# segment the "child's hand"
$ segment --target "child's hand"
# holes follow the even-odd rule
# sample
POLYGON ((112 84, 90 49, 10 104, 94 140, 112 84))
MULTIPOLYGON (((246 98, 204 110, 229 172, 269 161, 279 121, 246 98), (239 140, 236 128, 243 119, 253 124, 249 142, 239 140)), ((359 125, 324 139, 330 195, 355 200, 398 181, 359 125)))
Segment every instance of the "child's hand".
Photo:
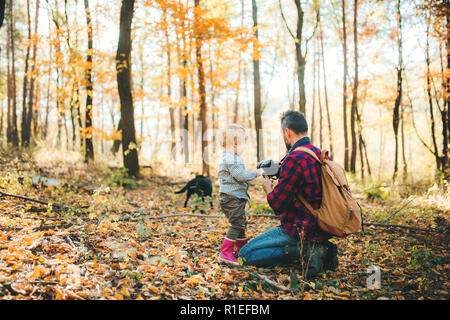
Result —
POLYGON ((263 168, 259 168, 258 170, 257 168, 257 175, 260 176, 264 174, 265 172, 263 168))

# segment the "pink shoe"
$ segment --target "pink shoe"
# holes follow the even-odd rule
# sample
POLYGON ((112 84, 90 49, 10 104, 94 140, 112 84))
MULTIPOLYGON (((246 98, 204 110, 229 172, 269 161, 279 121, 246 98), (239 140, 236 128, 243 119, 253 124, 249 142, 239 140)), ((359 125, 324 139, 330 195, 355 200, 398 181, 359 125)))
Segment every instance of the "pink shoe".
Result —
POLYGON ((233 250, 235 243, 235 241, 230 240, 226 238, 225 237, 222 245, 220 254, 219 259, 228 264, 235 265, 239 265, 238 261, 236 259, 233 254, 233 250))
POLYGON ((236 239, 235 245, 236 255, 237 257, 239 254, 239 252, 242 247, 246 244, 247 244, 248 240, 249 239, 246 238, 242 239, 236 239))

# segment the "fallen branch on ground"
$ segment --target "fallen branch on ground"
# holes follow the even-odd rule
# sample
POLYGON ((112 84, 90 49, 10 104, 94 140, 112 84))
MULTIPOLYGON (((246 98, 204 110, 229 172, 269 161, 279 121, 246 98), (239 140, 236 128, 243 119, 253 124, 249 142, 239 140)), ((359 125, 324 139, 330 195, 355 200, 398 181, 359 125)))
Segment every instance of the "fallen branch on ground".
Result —
POLYGON ((438 231, 432 228, 428 229, 421 228, 410 226, 399 225, 393 224, 372 223, 370 223, 364 222, 363 225, 379 227, 391 228, 390 227, 396 228, 400 228, 413 230, 427 232, 438 232, 438 231))
MULTIPOLYGON (((173 217, 186 216, 191 217, 212 218, 224 218, 227 216, 223 215, 211 215, 203 214, 183 213, 179 213, 177 214, 171 214, 156 216, 148 216, 145 218, 150 219, 160 219, 173 217)), ((249 214, 248 217, 272 217, 276 218, 277 216, 269 214, 249 214)))
POLYGON ((392 214, 382 221, 382 223, 384 223, 391 219, 394 216, 410 204, 414 199, 412 199, 405 204, 399 209, 393 212, 392 214))
POLYGON ((259 279, 263 280, 270 285, 278 289, 283 291, 290 292, 291 290, 291 289, 274 281, 269 279, 269 278, 265 276, 260 274, 256 274, 256 275, 259 279))
MULTIPOLYGON (((7 193, 0 191, 0 197, 5 196, 16 198, 27 201, 29 201, 41 204, 48 206, 50 205, 50 203, 45 201, 35 199, 23 196, 7 193)), ((69 208, 56 204, 51 204, 53 208, 55 208, 61 210, 68 210, 69 208)))
POLYGON ((33 231, 40 231, 47 230, 55 228, 67 228, 73 225, 72 223, 62 223, 62 224, 44 225, 33 228, 33 231))
MULTIPOLYGON (((146 219, 160 219, 174 217, 186 216, 190 217, 213 218, 222 218, 226 216, 222 215, 210 215, 204 214, 182 213, 178 213, 174 214, 170 214, 157 216, 147 216, 146 219)), ((410 226, 391 224, 376 223, 364 222, 363 225, 368 226, 382 227, 389 228, 400 228, 428 232, 440 232, 434 229, 426 229, 410 226)), ((48 202, 35 199, 13 194, 11 194, 0 191, 0 196, 7 196, 38 203, 49 206, 51 204, 48 202)), ((261 217, 278 218, 278 216, 271 214, 251 214, 247 217, 261 217)), ((60 210, 68 210, 71 208, 55 204, 52 204, 52 208, 53 207, 60 210)), ((122 221, 138 221, 140 218, 133 218, 129 219, 125 218, 121 218, 122 221)), ((407 205, 409 204, 409 202, 391 215, 392 216, 397 213, 407 205)))
MULTIPOLYGON (((211 218, 224 218, 224 215, 210 215, 204 214, 182 213, 178 213, 176 214, 171 214, 156 216, 147 216, 146 219, 161 219, 175 217, 186 216, 190 217, 211 218)), ((376 223, 364 222, 363 225, 366 226, 371 226, 389 228, 399 228, 408 229, 427 232, 437 232, 433 229, 426 229, 417 227, 391 224, 376 223)), ((278 218, 278 216, 270 214, 249 214, 248 217, 263 217, 278 218)), ((139 219, 130 219, 130 221, 136 221, 139 219)))
MULTIPOLYGON (((51 229, 56 228, 67 228, 73 225, 72 223, 63 223, 61 224, 44 225, 38 226, 33 228, 33 231, 42 231, 51 229)), ((18 227, 20 228, 10 227, 0 227, 0 231, 20 231, 24 229, 25 228, 18 227)))

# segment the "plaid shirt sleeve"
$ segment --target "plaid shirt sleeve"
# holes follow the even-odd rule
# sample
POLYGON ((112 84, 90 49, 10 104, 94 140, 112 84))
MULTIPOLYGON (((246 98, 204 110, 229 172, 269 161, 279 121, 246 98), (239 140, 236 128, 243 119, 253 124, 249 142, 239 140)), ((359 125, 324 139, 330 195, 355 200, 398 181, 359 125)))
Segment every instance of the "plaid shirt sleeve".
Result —
POLYGON ((280 170, 280 176, 278 182, 278 184, 274 187, 273 191, 268 194, 267 199, 269 204, 277 215, 279 215, 287 211, 290 206, 291 206, 297 192, 302 184, 302 174, 301 169, 299 165, 293 157, 286 157, 280 170))

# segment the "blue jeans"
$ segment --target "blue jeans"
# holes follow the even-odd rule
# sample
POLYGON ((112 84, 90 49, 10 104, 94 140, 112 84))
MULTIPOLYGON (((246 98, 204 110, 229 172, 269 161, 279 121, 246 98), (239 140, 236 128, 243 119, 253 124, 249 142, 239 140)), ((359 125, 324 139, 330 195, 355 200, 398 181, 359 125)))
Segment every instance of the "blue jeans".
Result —
POLYGON ((308 274, 312 276, 322 271, 327 249, 324 245, 316 243, 312 244, 306 242, 302 244, 296 239, 287 234, 284 229, 278 226, 263 233, 250 241, 240 249, 239 256, 242 260, 244 265, 250 265, 260 267, 268 267, 285 265, 293 262, 301 257, 305 260, 308 266, 308 274))

